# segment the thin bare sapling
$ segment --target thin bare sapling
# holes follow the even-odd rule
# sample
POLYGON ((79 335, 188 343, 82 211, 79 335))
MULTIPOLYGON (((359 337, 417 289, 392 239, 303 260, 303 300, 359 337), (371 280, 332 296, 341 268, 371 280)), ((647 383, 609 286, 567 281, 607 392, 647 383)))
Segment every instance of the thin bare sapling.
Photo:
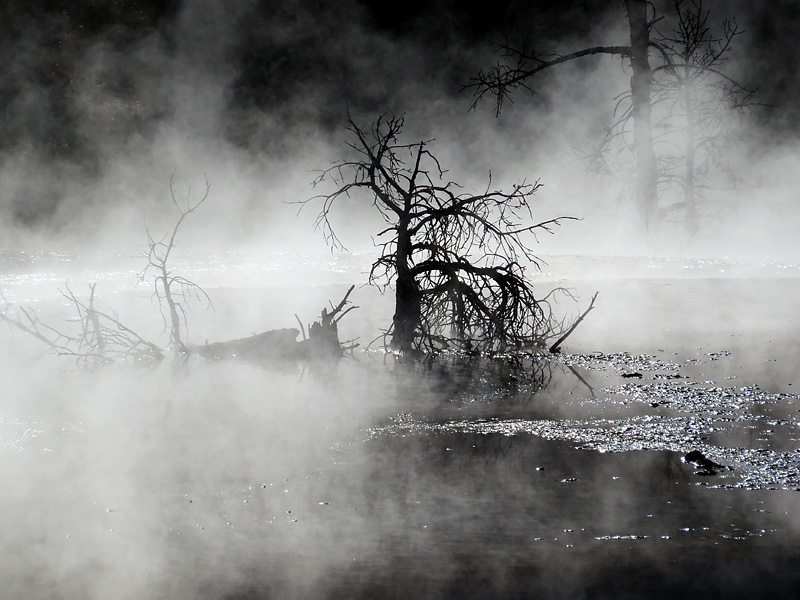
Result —
POLYGON ((176 246, 178 233, 186 218, 197 210, 208 198, 210 191, 210 183, 205 178, 205 191, 198 201, 191 201, 191 188, 187 192, 185 202, 180 202, 176 196, 173 172, 169 182, 170 196, 172 203, 178 211, 179 216, 171 232, 156 240, 147 228, 148 248, 143 253, 148 265, 139 273, 139 282, 152 284, 153 290, 152 297, 157 301, 164 324, 164 328, 169 331, 170 337, 169 348, 184 354, 188 353, 186 342, 188 337, 187 314, 189 298, 205 301, 209 309, 213 307, 210 297, 198 284, 182 276, 173 273, 169 263, 172 252, 176 246))

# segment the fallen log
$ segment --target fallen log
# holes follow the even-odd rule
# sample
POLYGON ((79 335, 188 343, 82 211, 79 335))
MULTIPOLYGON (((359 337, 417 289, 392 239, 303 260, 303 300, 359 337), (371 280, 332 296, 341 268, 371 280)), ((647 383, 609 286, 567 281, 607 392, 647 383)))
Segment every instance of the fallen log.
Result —
POLYGON ((200 345, 188 345, 187 350, 192 354, 196 354, 210 360, 231 359, 259 360, 280 359, 294 360, 308 358, 311 354, 305 341, 300 342, 296 341, 300 331, 294 327, 285 329, 271 330, 245 338, 200 345))
MULTIPOLYGON (((319 320, 308 325, 308 338, 303 330, 303 341, 296 340, 302 331, 296 328, 271 330, 245 338, 200 345, 187 345, 186 350, 191 354, 196 354, 210 360, 231 359, 260 360, 274 360, 279 359, 294 360, 338 358, 342 356, 345 350, 354 348, 358 345, 351 343, 344 347, 338 336, 338 323, 348 312, 359 307, 353 306, 347 307, 349 297, 355 286, 351 286, 341 301, 335 306, 331 303, 331 311, 323 307, 319 320)), ((295 315, 301 326, 303 322, 295 315)))

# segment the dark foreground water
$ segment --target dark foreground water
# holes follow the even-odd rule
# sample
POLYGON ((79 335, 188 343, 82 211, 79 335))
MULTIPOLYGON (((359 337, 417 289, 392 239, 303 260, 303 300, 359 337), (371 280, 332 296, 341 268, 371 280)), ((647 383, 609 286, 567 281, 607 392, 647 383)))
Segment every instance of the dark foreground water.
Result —
MULTIPOLYGON (((0 406, 0 596, 11 598, 209 598, 553 598, 794 597, 800 581, 800 417, 796 305, 800 284, 796 277, 677 277, 552 279, 580 290, 584 298, 600 289, 599 305, 559 358, 410 366, 375 352, 333 365, 211 363, 163 364, 154 369, 115 367, 92 372, 77 369, 67 358, 38 357, 38 347, 14 334, 2 338, 3 394, 0 406), (700 452, 710 463, 687 462, 689 452, 700 452)), ((217 288, 217 330, 247 326, 260 308, 291 304, 289 290, 217 288)), ((365 290, 352 322, 358 335, 384 317, 365 290)), ((295 306, 316 305, 319 297, 339 297, 341 285, 306 291, 295 306)), ((113 300, 126 307, 130 302, 120 293, 113 300)))

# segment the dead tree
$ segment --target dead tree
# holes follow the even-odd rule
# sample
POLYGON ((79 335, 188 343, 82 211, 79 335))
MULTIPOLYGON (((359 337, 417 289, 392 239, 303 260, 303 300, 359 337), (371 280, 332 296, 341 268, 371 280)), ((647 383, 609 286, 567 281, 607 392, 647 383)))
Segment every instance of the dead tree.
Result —
POLYGON ((591 47, 564 55, 550 54, 540 54, 525 44, 513 45, 507 42, 500 45, 500 50, 503 61, 489 71, 481 71, 464 89, 473 89, 475 96, 472 108, 487 94, 495 98, 496 115, 500 113, 505 101, 510 99, 512 92, 521 88, 533 92, 531 81, 540 72, 563 63, 589 56, 601 54, 619 56, 629 61, 632 73, 630 95, 632 102, 630 114, 633 120, 633 132, 636 168, 636 204, 641 220, 646 226, 652 222, 656 214, 658 199, 655 156, 653 148, 653 130, 651 120, 651 104, 650 89, 653 75, 649 60, 650 31, 656 19, 647 16, 648 3, 644 0, 623 0, 630 34, 630 44, 591 47))
POLYGON ((540 186, 539 182, 517 184, 509 191, 491 189, 491 177, 484 192, 476 195, 463 192, 458 184, 443 179, 444 170, 430 149, 430 140, 407 145, 399 141, 404 122, 403 117, 383 115, 368 129, 361 127, 348 115, 347 128, 354 140, 348 143, 354 157, 336 162, 314 180, 315 187, 329 181, 336 186, 335 191, 302 202, 321 202, 321 208, 315 224, 333 247, 342 245, 330 222, 331 212, 340 197, 363 192, 389 225, 378 234, 380 255, 370 269, 370 282, 383 290, 394 284, 395 311, 389 332, 392 347, 401 351, 420 350, 431 352, 445 349, 487 352, 530 346, 545 347, 546 340, 555 336, 561 327, 552 314, 548 296, 537 298, 525 274, 525 263, 539 265, 530 245, 538 232, 549 232, 566 217, 528 225, 522 221, 531 218, 530 198, 540 186))
POLYGON ((632 75, 630 87, 615 98, 614 117, 599 144, 582 153, 591 171, 630 181, 639 212, 648 226, 678 219, 682 220, 690 236, 697 230, 700 202, 726 179, 733 183, 735 179, 732 171, 726 168, 724 155, 733 140, 732 117, 756 106, 753 100, 754 89, 747 88, 724 72, 724 65, 732 49, 734 39, 742 33, 735 20, 724 20, 716 33, 709 23, 710 12, 704 9, 702 0, 675 0, 673 14, 656 16, 654 6, 641 0, 624 0, 630 35, 630 45, 593 47, 564 55, 541 55, 525 46, 500 45, 505 62, 488 71, 483 71, 466 87, 474 90, 476 97, 473 107, 487 94, 495 97, 497 114, 514 90, 521 88, 533 91, 530 82, 538 72, 565 62, 597 54, 617 55, 629 61, 632 75), (673 24, 673 30, 664 34, 656 25, 669 22, 673 24))
MULTIPOLYGON (((673 28, 668 34, 655 28, 650 45, 657 50, 652 83, 652 118, 655 132, 653 144, 656 155, 659 192, 666 205, 658 207, 662 220, 681 222, 690 236, 696 232, 703 204, 709 200, 713 190, 737 185, 738 179, 725 162, 726 154, 737 140, 733 128, 736 119, 759 105, 752 99, 756 90, 747 88, 724 72, 725 63, 733 48, 733 42, 742 32, 734 20, 724 20, 716 33, 709 22, 711 13, 704 9, 702 0, 674 1, 673 28)), ((636 150, 632 124, 632 98, 629 91, 617 97, 614 122, 608 126, 599 144, 583 154, 591 171, 628 180, 633 171, 636 150)))
POLYGON ((176 245, 178 232, 185 219, 199 208, 208 198, 211 184, 205 179, 205 190, 203 196, 196 202, 191 202, 191 190, 188 191, 185 204, 180 203, 176 197, 173 172, 169 182, 170 196, 173 204, 179 212, 179 217, 171 232, 156 242, 148 230, 148 249, 144 254, 148 262, 146 266, 139 275, 140 283, 151 281, 153 288, 152 297, 157 300, 165 328, 170 331, 170 348, 183 353, 187 353, 186 340, 184 334, 188 334, 186 310, 189 296, 206 301, 208 306, 212 306, 210 298, 204 290, 194 282, 182 276, 173 274, 169 265, 170 256, 176 245))
POLYGON ((664 189, 676 188, 679 199, 662 209, 667 215, 679 214, 689 235, 696 233, 701 202, 707 199, 708 192, 728 180, 735 184, 733 173, 726 166, 724 159, 735 139, 732 124, 735 118, 756 106, 753 97, 756 90, 748 88, 724 72, 725 63, 733 48, 733 42, 742 32, 735 20, 723 20, 717 33, 709 23, 710 12, 704 9, 702 0, 675 0, 675 27, 670 33, 657 32, 651 45, 658 50, 662 63, 654 69, 655 80, 653 93, 659 109, 658 122, 665 150, 661 155, 660 181, 664 189))

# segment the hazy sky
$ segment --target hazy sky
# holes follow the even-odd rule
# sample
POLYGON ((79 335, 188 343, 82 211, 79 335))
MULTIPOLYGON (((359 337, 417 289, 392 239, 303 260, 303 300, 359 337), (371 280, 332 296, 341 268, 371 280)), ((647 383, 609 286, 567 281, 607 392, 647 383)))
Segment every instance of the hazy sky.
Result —
MULTIPOLYGON (((614 97, 625 88, 629 74, 618 59, 597 56, 543 75, 536 85, 536 97, 521 91, 498 119, 487 101, 470 113, 471 93, 459 91, 479 69, 495 65, 497 41, 526 39, 540 52, 566 52, 590 45, 628 43, 622 1, 531 2, 502 0, 475 8, 460 2, 440 0, 388 4, 376 1, 176 0, 171 2, 47 1, 7 0, 0 9, 0 213, 7 225, 4 236, 9 244, 32 232, 105 240, 121 231, 132 238, 142 230, 142 213, 151 221, 170 218, 166 182, 174 169, 180 190, 201 189, 204 172, 214 188, 207 215, 221 241, 270 237, 280 244, 292 236, 281 223, 294 215, 283 203, 311 195, 312 170, 322 168, 345 152, 342 123, 347 108, 364 124, 385 110, 406 113, 408 136, 434 137, 454 177, 477 182, 492 170, 501 183, 542 177, 545 218, 565 210, 584 217, 612 200, 586 195, 597 183, 577 191, 572 184, 587 177, 574 159, 574 150, 596 138, 611 117, 614 97)), ((800 4, 791 0, 770 2, 706 1, 713 24, 734 16, 746 33, 738 39, 726 69, 748 85, 760 87, 758 101, 775 106, 761 111, 746 131, 748 150, 759 164, 757 181, 771 181, 794 161, 798 117, 795 66, 800 58, 800 4)), ((771 212, 794 206, 787 198, 771 212)), ((667 13, 672 3, 655 3, 667 13)))

